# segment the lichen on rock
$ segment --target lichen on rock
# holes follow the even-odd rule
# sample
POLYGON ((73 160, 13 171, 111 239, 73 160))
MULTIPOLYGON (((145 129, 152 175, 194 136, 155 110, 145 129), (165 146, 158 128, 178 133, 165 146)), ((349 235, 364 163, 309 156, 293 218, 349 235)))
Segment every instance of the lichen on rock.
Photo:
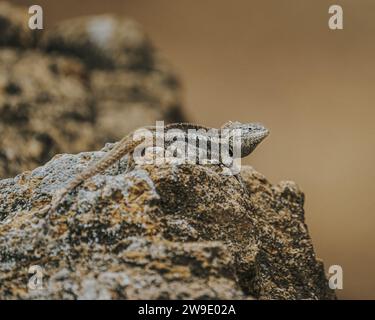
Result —
POLYGON ((172 164, 135 166, 131 171, 125 172, 127 158, 125 157, 105 172, 88 180, 65 198, 57 212, 41 215, 39 210, 49 203, 54 193, 65 185, 73 176, 104 155, 108 148, 101 151, 57 156, 45 165, 34 170, 0 182, 0 298, 84 299, 88 298, 175 299, 333 299, 335 295, 328 287, 322 262, 316 258, 304 219, 303 203, 305 197, 294 182, 288 182, 272 185, 259 173, 247 165, 242 168, 241 179, 220 174, 218 167, 187 164, 172 164), (44 267, 43 290, 31 290, 27 288, 28 269, 32 264, 44 267))

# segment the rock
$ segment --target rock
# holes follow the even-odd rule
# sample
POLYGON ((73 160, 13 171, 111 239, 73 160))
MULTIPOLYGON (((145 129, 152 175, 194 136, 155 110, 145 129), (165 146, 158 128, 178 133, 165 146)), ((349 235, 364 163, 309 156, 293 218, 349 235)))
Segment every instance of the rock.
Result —
MULTIPOLYGON (((37 166, 47 161, 55 154, 64 150, 75 152, 96 147, 98 135, 95 131, 95 111, 93 107, 94 101, 89 92, 87 82, 84 80, 88 72, 79 60, 58 56, 49 56, 44 53, 36 51, 20 51, 16 49, 5 48, 0 51, 0 134, 2 138, 0 142, 0 177, 8 177, 37 166)), ((102 135, 101 140, 105 139, 102 135)))
POLYGON ((131 71, 121 70, 112 71, 104 70, 96 70, 92 71, 90 79, 90 85, 93 96, 97 104, 101 106, 98 110, 96 128, 111 140, 116 140, 135 129, 147 125, 154 125, 156 120, 164 119, 167 122, 180 122, 184 120, 181 105, 180 85, 170 68, 165 62, 160 61, 158 68, 151 72, 144 73, 131 71))
POLYGON ((153 68, 154 58, 154 53, 151 43, 138 23, 128 18, 116 17, 112 15, 99 15, 97 16, 79 17, 62 22, 50 30, 45 33, 41 45, 48 51, 56 51, 65 53, 80 57, 86 63, 93 68, 120 68, 149 70, 153 68))
POLYGON ((29 16, 27 7, 20 7, 12 5, 6 2, 0 2, 0 27, 1 33, 0 42, 0 46, 13 46, 17 47, 26 48, 33 47, 40 36, 40 32, 32 30, 28 27, 28 22, 29 16))
POLYGON ((72 177, 105 154, 108 146, 103 151, 58 156, 43 166, 14 178, 0 181, 0 299, 26 298, 65 299, 110 298, 151 299, 194 299, 198 298, 221 299, 335 299, 334 293, 329 289, 322 262, 316 258, 304 219, 304 195, 295 183, 286 181, 272 186, 264 176, 247 166, 242 168, 241 179, 220 174, 219 166, 183 165, 137 166, 125 173, 126 157, 102 174, 96 175, 65 197, 57 213, 42 214, 38 211, 49 203, 56 191, 65 186, 72 177), (44 268, 43 289, 31 290, 27 286, 30 276, 27 271, 32 264, 44 268))
POLYGON ((38 38, 27 27, 27 10, 12 6, 6 3, 0 3, 0 29, 2 36, 0 42, 0 135, 0 178, 10 177, 43 164, 55 154, 67 152, 76 153, 80 151, 95 150, 108 141, 117 141, 132 130, 141 126, 154 124, 156 120, 164 120, 168 122, 178 122, 186 120, 181 110, 180 84, 169 65, 152 46, 141 28, 131 20, 108 15, 78 18, 64 22, 45 32, 36 31, 38 38), (99 35, 110 31, 118 41, 106 42, 99 35), (105 58, 101 60, 94 55, 99 50, 105 58), (104 61, 110 61, 110 67, 103 69, 104 61), (89 41, 90 32, 94 32, 94 42, 89 41))

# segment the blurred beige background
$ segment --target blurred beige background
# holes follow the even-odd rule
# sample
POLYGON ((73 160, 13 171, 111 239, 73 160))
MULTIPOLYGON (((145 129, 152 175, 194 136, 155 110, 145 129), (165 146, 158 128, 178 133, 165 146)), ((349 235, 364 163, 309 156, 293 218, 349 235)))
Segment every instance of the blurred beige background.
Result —
POLYGON ((344 272, 344 290, 338 292, 340 298, 375 298, 375 196, 374 192, 375 172, 373 167, 375 155, 375 24, 375 2, 371 0, 352 1, 290 0, 286 1, 272 0, 203 0, 199 1, 177 0, 90 0, 41 1, 15 0, 11 2, 22 4, 40 4, 44 9, 46 28, 59 20, 84 14, 115 13, 127 15, 139 21, 155 43, 180 74, 185 88, 185 109, 191 120, 204 124, 217 126, 228 120, 261 121, 271 129, 271 136, 245 162, 252 165, 274 183, 280 180, 295 180, 306 193, 306 217, 317 255, 325 260, 326 269, 333 264, 342 265, 344 272), (328 9, 331 4, 342 4, 344 11, 344 30, 334 31, 328 29, 328 9))

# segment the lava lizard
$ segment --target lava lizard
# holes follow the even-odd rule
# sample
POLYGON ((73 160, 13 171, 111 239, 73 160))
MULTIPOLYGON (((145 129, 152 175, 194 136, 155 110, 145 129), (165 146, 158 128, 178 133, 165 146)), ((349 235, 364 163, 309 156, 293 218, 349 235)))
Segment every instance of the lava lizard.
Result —
MULTIPOLYGON (((133 138, 134 131, 133 131, 118 142, 102 159, 85 169, 80 173, 64 188, 57 193, 51 203, 41 210, 40 213, 52 212, 56 211, 59 205, 65 196, 75 188, 82 184, 83 182, 108 168, 117 161, 126 155, 131 154, 139 144, 140 145, 145 139, 135 140, 133 138)), ((241 158, 245 157, 251 153, 264 138, 268 136, 269 132, 264 126, 258 123, 247 123, 233 122, 229 121, 222 126, 221 129, 240 129, 241 135, 241 158)), ((164 126, 164 132, 171 129, 179 129, 186 133, 190 129, 210 131, 212 128, 190 123, 173 123, 164 126)), ((143 128, 156 132, 156 126, 151 126, 143 128)))

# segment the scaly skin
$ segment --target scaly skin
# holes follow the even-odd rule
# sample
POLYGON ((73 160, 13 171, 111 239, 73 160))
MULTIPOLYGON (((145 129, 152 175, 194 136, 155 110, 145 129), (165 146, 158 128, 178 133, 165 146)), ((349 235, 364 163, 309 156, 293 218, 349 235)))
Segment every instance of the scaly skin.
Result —
MULTIPOLYGON (((132 154, 135 148, 142 143, 145 139, 143 138, 136 141, 133 138, 134 131, 118 142, 116 146, 111 150, 101 159, 96 163, 89 167, 79 174, 63 189, 55 196, 51 203, 41 210, 41 213, 51 212, 55 212, 65 196, 75 188, 81 184, 86 180, 104 171, 127 154, 132 154)), ((222 126, 222 129, 241 129, 241 157, 244 157, 250 154, 256 147, 268 134, 268 130, 260 124, 247 123, 243 124, 239 122, 228 122, 222 126)), ((210 131, 211 128, 199 125, 188 123, 175 123, 164 126, 165 131, 172 129, 179 129, 186 133, 190 129, 210 131)), ((155 132, 156 127, 153 126, 144 128, 155 132)))

